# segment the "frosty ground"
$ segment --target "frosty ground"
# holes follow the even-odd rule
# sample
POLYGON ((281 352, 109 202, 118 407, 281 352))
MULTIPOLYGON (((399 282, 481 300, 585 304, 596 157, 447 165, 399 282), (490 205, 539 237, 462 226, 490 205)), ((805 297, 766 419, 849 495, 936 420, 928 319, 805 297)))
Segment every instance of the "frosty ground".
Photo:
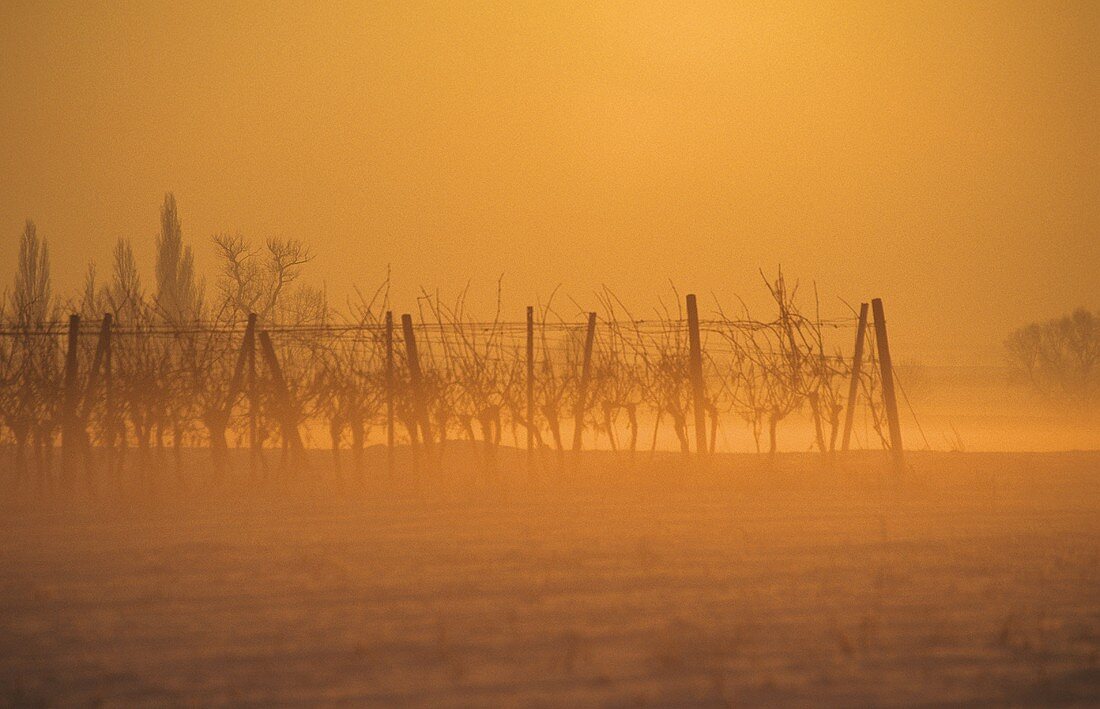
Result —
POLYGON ((371 449, 363 478, 332 478, 318 452, 307 469, 250 481, 242 472, 216 483, 202 475, 202 452, 194 452, 190 477, 174 479, 160 466, 97 482, 94 500, 79 484, 70 490, 6 482, 0 533, 0 704, 229 704, 315 703, 449 705, 1032 704, 1100 702, 1100 453, 910 453, 907 474, 895 478, 881 453, 858 453, 830 461, 815 455, 720 455, 705 464, 670 454, 639 458, 593 452, 561 469, 544 459, 529 476, 521 453, 503 450, 494 475, 483 472, 473 451, 457 452, 442 472, 423 468, 417 485, 407 455, 391 480, 384 480, 384 453, 371 449))

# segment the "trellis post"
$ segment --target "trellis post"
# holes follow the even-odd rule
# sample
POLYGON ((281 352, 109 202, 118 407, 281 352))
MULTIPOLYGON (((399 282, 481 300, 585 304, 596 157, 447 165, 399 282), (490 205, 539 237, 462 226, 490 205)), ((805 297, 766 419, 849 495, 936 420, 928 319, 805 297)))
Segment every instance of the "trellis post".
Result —
POLYGON ((430 453, 433 441, 430 421, 424 389, 422 375, 411 315, 402 314, 402 324, 411 383, 413 390, 416 413, 422 433, 423 443, 426 452, 430 453))
MULTIPOLYGON (((220 479, 229 464, 229 455, 225 432, 231 419, 234 405, 240 393, 245 376, 250 351, 254 349, 256 317, 250 313, 240 347, 237 353, 233 372, 228 385, 228 390, 224 403, 217 415, 219 426, 211 428, 211 453, 214 465, 215 479, 220 479)), ((250 449, 253 442, 250 440, 250 449)))
POLYGON ((706 430, 705 389, 702 366, 702 360, 701 339, 696 297, 694 294, 687 294, 686 301, 689 335, 689 370, 692 389, 694 414, 696 433, 696 446, 698 454, 703 455, 708 451, 706 430))
POLYGON ((532 306, 527 306, 526 311, 526 409, 527 431, 527 464, 529 476, 533 465, 533 458, 535 437, 534 394, 534 310, 532 306))
POLYGON ((268 332, 264 330, 259 332, 259 340, 263 357, 269 369, 279 407, 282 434, 293 452, 300 454, 304 451, 304 446, 297 427, 294 403, 268 332))
POLYGON ((94 398, 101 376, 105 355, 109 350, 109 345, 112 323, 112 315, 108 313, 103 316, 97 343, 84 392, 80 416, 81 421, 87 421, 94 405, 94 398))
POLYGON ((583 419, 587 401, 587 392, 590 378, 591 362, 594 341, 596 322, 596 313, 591 311, 588 315, 587 329, 585 341, 581 375, 578 387, 577 399, 574 412, 574 425, 573 452, 581 451, 583 429, 584 425, 583 419))
POLYGON ((254 338, 255 327, 257 322, 257 313, 249 313, 247 322, 245 339, 250 341, 247 350, 247 386, 249 429, 249 466, 250 476, 253 480, 257 479, 259 472, 259 466, 262 454, 258 426, 259 395, 254 338), (249 332, 253 333, 250 338, 249 332))
POLYGON ((395 421, 394 388, 395 384, 394 369, 394 324, 392 311, 387 311, 385 315, 384 343, 385 349, 385 380, 386 394, 387 470, 389 477, 393 478, 395 471, 395 421))
POLYGON ((82 440, 77 409, 80 397, 78 378, 78 354, 80 315, 72 314, 69 318, 64 378, 63 383, 64 391, 63 395, 61 427, 62 437, 62 480, 67 484, 71 483, 82 440))
POLYGON ((248 318, 240 349, 238 353, 233 374, 230 381, 227 399, 225 403, 224 414, 227 419, 231 416, 233 406, 241 390, 248 358, 249 352, 254 346, 256 318, 255 314, 250 314, 248 318))
MULTIPOLYGON (((115 396, 113 380, 112 341, 112 330, 108 328, 104 344, 103 374, 105 407, 105 429, 106 461, 108 474, 114 474, 116 462, 115 449, 115 443, 117 431, 116 424, 115 396)), ((104 320, 110 319, 113 325, 113 319, 110 313, 105 313, 104 320)))
POLYGON ((868 303, 861 303, 858 321, 851 371, 851 378, 849 388, 841 450, 849 451, 850 440, 854 419, 854 414, 858 393, 867 323, 868 303))
POLYGON ((878 356, 884 401, 889 429, 891 454, 896 472, 900 474, 904 471, 904 456, 894 383, 892 364, 888 341, 886 323, 882 301, 879 297, 872 300, 876 341, 878 350, 878 356))
POLYGON ((108 312, 103 318, 97 344, 84 393, 79 419, 83 428, 82 446, 84 450, 86 479, 90 492, 95 493, 94 466, 94 458, 87 432, 87 427, 95 401, 95 392, 98 387, 104 365, 105 357, 109 356, 112 319, 112 315, 108 312))

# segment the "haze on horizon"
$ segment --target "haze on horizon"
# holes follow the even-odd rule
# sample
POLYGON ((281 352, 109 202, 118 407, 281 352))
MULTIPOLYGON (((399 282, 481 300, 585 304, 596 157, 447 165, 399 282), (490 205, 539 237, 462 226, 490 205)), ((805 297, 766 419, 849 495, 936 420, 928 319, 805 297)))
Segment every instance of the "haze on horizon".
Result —
POLYGON ((128 236, 148 273, 163 193, 174 191, 201 269, 213 268, 212 233, 303 238, 318 254, 310 272, 339 301, 356 285, 373 286, 392 266, 396 299, 411 302, 419 285, 453 293, 470 281, 487 302, 501 273, 514 311, 558 286, 581 301, 605 283, 637 307, 654 305, 654 290, 666 281, 735 304, 734 294, 764 302, 758 267, 818 282, 826 309, 878 295, 886 299, 895 347, 902 356, 955 361, 998 362, 1003 336, 1025 322, 1057 316, 1078 305, 1100 308, 1097 109, 1100 102, 1100 11, 1095 3, 779 3, 750 7, 718 2, 683 8, 660 3, 539 4, 301 3, 177 3, 113 4, 12 2, 0 8, 0 279, 10 284, 23 220, 32 218, 50 243, 56 290, 76 290, 89 259, 108 269, 115 239, 128 236))

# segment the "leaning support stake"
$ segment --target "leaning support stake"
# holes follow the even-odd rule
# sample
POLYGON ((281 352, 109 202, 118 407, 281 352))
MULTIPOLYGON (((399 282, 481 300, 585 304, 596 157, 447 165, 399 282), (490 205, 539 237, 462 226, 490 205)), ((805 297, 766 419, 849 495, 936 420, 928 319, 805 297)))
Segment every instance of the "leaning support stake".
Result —
POLYGON ((863 351, 866 334, 868 303, 862 303, 860 309, 851 372, 851 377, 848 396, 841 451, 849 451, 851 433, 854 419, 854 413, 857 397, 862 365, 863 351))
POLYGON ((256 313, 249 313, 246 328, 242 340, 242 344, 237 357, 233 374, 230 381, 228 395, 225 403, 224 416, 227 421, 231 417, 233 408, 240 393, 245 374, 245 370, 249 357, 250 351, 254 349, 255 329, 257 318, 256 313))
POLYGON ((80 392, 78 380, 78 344, 80 321, 80 315, 72 314, 69 319, 67 349, 65 364, 64 389, 62 415, 62 479, 66 485, 72 482, 83 438, 77 410, 80 398, 80 392))
POLYGON ((266 331, 259 331, 259 338, 261 352, 270 372, 275 393, 279 406, 279 415, 283 437, 289 443, 291 450, 300 453, 305 449, 297 427, 294 413, 295 409, 292 398, 269 335, 266 331))
POLYGON ((87 422, 90 417, 91 411, 95 403, 95 394, 101 378, 105 358, 109 352, 112 321, 112 313, 106 313, 103 318, 95 352, 89 373, 79 417, 81 422, 87 422))
POLYGON ((411 315, 402 314, 402 324, 411 382, 413 388, 416 413, 422 433, 424 448, 430 454, 433 440, 431 432, 431 426, 423 384, 422 375, 411 315))
POLYGON ((872 300, 873 315, 884 401, 888 423, 890 438, 891 453, 895 470, 899 474, 904 471, 904 454, 894 384, 892 362, 888 343, 886 323, 881 299, 876 298, 872 300))
POLYGON ((583 419, 586 408, 591 366, 591 361, 594 341, 596 321, 596 312, 589 312, 583 359, 581 377, 579 382, 577 398, 574 413, 574 425, 573 452, 581 451, 584 423, 583 419))
POLYGON ((83 434, 81 444, 84 453, 86 482, 90 491, 94 496, 96 492, 95 481, 94 458, 90 442, 87 437, 87 425, 91 417, 91 413, 96 401, 95 395, 101 379, 105 379, 104 371, 110 368, 109 360, 112 314, 107 312, 103 318, 97 344, 84 393, 79 415, 79 419, 83 434))
POLYGON ((701 338, 696 298, 695 294, 687 294, 686 300, 689 334, 689 355, 690 379, 692 388, 694 417, 695 421, 697 454, 703 455, 709 450, 707 445, 705 389, 702 366, 701 338))

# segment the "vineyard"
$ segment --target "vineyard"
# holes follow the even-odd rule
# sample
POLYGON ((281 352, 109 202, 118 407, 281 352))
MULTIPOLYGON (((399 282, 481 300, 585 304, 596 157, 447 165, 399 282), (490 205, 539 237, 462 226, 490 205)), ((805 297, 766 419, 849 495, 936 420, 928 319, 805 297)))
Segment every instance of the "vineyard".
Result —
POLYGON ((229 308, 203 320, 166 317, 164 309, 138 302, 104 315, 75 312, 67 321, 7 322, 0 331, 0 406, 18 480, 73 482, 82 468, 87 480, 133 465, 148 467, 152 456, 186 448, 208 447, 213 477, 226 473, 230 448, 248 448, 252 472, 267 464, 265 450, 277 449, 280 469, 301 467, 306 447, 331 447, 335 470, 365 474, 363 452, 368 444, 385 443, 391 472, 396 447, 409 444, 428 465, 454 440, 476 443, 488 469, 495 469, 498 446, 510 444, 565 467, 570 453, 596 447, 635 454, 659 449, 665 439, 687 455, 716 453, 720 431, 739 426, 750 432, 757 452, 777 452, 782 423, 795 415, 812 422, 815 449, 828 456, 851 447, 857 408, 866 429, 862 441, 893 449, 895 465, 903 464, 896 396, 881 300, 839 319, 804 314, 797 304, 797 286, 789 287, 781 276, 767 283, 776 310, 769 320, 730 316, 718 305, 704 318, 693 294, 645 319, 636 319, 610 291, 599 295, 599 310, 565 318, 551 304, 528 307, 525 320, 494 319, 478 322, 467 317, 463 298, 449 306, 436 297, 419 299, 417 311, 396 317, 382 288, 345 318, 325 311, 290 322, 273 322, 229 308), (61 465, 53 464, 59 443, 61 465))

